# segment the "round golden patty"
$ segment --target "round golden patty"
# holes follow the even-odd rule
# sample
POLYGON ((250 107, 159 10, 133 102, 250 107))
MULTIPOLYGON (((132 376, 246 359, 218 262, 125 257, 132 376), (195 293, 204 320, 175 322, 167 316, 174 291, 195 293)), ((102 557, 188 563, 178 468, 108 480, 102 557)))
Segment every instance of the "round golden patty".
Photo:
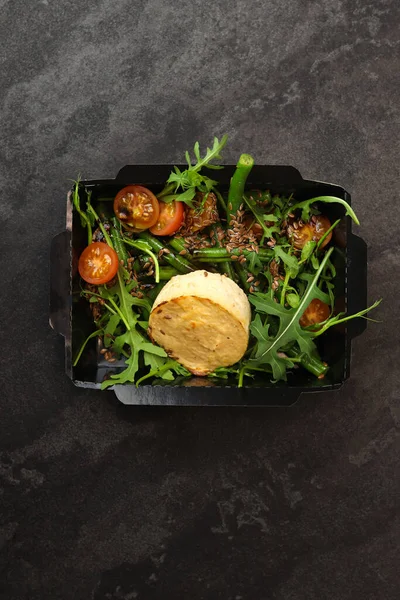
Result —
POLYGON ((173 277, 160 292, 153 306, 149 321, 149 335, 154 341, 165 349, 167 353, 196 375, 206 375, 218 367, 229 366, 239 361, 247 349, 249 334, 249 328, 251 312, 249 302, 243 290, 227 277, 201 270, 192 273, 173 277))

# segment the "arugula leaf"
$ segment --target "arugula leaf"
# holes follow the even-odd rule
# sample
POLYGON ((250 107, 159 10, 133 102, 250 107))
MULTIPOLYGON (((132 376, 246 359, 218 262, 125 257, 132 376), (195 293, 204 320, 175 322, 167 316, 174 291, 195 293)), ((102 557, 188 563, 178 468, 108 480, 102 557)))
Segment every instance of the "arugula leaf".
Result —
POLYGON ((251 192, 244 194, 243 198, 245 202, 262 228, 263 230, 263 236, 259 244, 262 245, 265 238, 269 239, 273 237, 273 232, 279 232, 280 228, 274 225, 269 227, 266 224, 264 211, 254 198, 254 193, 251 192))
POLYGON ((248 266, 249 271, 256 275, 258 275, 263 269, 263 265, 256 251, 250 251, 246 253, 246 263, 248 266))
POLYGON ((137 387, 146 380, 153 377, 164 378, 163 376, 170 370, 174 370, 177 375, 181 375, 188 378, 191 374, 188 370, 175 360, 171 359, 166 361, 163 365, 151 371, 147 374, 141 377, 136 383, 136 387, 137 387))
POLYGON ((207 194, 216 186, 218 182, 200 173, 202 168, 217 169, 223 168, 222 166, 211 162, 223 159, 220 154, 228 139, 225 134, 220 141, 215 136, 212 148, 207 148, 205 156, 201 159, 199 142, 195 142, 194 151, 196 162, 192 163, 190 155, 188 151, 185 152, 185 156, 188 166, 187 170, 181 171, 176 165, 170 174, 165 187, 156 197, 168 203, 174 200, 186 203, 189 207, 194 208, 193 199, 198 191, 207 194))
POLYGON ((157 372, 161 371, 159 376, 163 379, 171 381, 174 380, 174 375, 170 369, 164 371, 162 368, 165 364, 165 360, 161 357, 148 353, 144 353, 144 361, 145 365, 150 367, 150 372, 157 372))
POLYGON ((289 275, 292 279, 296 277, 299 271, 299 265, 298 261, 296 257, 285 252, 281 246, 277 244, 273 249, 276 257, 282 260, 286 267, 288 267, 289 275))
POLYGON ((272 213, 268 214, 264 214, 264 220, 267 222, 278 222, 280 221, 279 217, 272 213))
POLYGON ((301 352, 307 356, 312 356, 318 352, 309 332, 301 328, 299 320, 305 310, 313 298, 318 297, 321 291, 316 287, 319 277, 333 249, 332 247, 326 254, 317 272, 309 282, 305 291, 297 307, 288 309, 272 300, 267 294, 257 293, 249 296, 249 300, 253 305, 258 313, 265 313, 279 318, 279 327, 276 335, 269 335, 269 322, 263 325, 260 315, 256 315, 250 327, 252 333, 257 340, 255 357, 248 360, 245 368, 260 367, 266 365, 270 367, 275 381, 286 380, 286 373, 288 366, 287 360, 279 354, 281 348, 291 343, 297 343, 301 352))
MULTIPOLYGON (((316 337, 326 332, 326 330, 335 325, 346 322, 354 318, 362 317, 366 319, 365 315, 370 311, 374 309, 379 306, 383 299, 379 299, 370 306, 362 310, 355 314, 346 316, 346 313, 342 312, 328 319, 317 331, 313 332, 313 337, 316 337)), ((373 319, 367 319, 373 321, 373 319)))
POLYGON ((208 378, 213 378, 228 379, 229 375, 237 375, 239 374, 239 370, 238 368, 230 367, 218 367, 212 372, 208 374, 208 378))
POLYGON ((306 262, 310 257, 313 253, 317 246, 316 242, 312 240, 309 240, 303 247, 301 251, 301 262, 306 262))
POLYGON ((114 334, 121 320, 120 316, 116 313, 111 315, 107 324, 104 330, 104 345, 107 349, 112 343, 112 337, 114 334))
POLYGON ((304 222, 308 221, 311 213, 312 205, 319 202, 330 203, 337 203, 342 204, 345 208, 346 212, 345 214, 351 217, 356 224, 359 225, 359 221, 354 211, 348 203, 344 200, 340 198, 332 196, 320 196, 313 198, 297 203, 293 205, 288 208, 287 212, 291 212, 297 209, 302 209, 301 217, 304 222))
MULTIPOLYGON (((318 299, 327 304, 330 304, 330 297, 328 293, 323 292, 321 288, 317 285, 316 284, 314 291, 315 296, 314 297, 318 299)), ((315 277, 315 274, 307 273, 301 273, 299 276, 299 280, 304 281, 308 284, 306 285, 311 285, 311 284, 315 277)), ((322 274, 321 273, 320 278, 321 279, 322 278, 322 274)))
POLYGON ((276 381, 281 380, 286 380, 286 363, 279 358, 276 352, 275 353, 271 352, 267 359, 262 360, 263 356, 267 353, 271 345, 273 338, 269 338, 269 324, 263 325, 260 315, 256 314, 250 326, 250 332, 257 340, 257 351, 255 359, 250 359, 246 365, 247 368, 258 367, 264 364, 268 364, 272 370, 273 376, 276 381))
POLYGON ((196 171, 200 171, 202 167, 221 169, 223 167, 219 165, 211 164, 211 161, 216 160, 222 160, 221 151, 227 143, 228 137, 229 136, 225 135, 221 138, 220 142, 217 137, 214 137, 213 144, 212 148, 207 148, 205 156, 201 160, 200 153, 199 142, 196 142, 194 149, 195 156, 197 161, 195 165, 191 168, 196 171))
POLYGON ((106 299, 113 307, 117 309, 116 314, 111 316, 107 327, 110 334, 114 333, 120 324, 125 326, 126 330, 115 338, 108 346, 118 355, 124 354, 124 346, 130 347, 130 353, 126 360, 126 369, 120 373, 111 375, 109 379, 103 381, 101 388, 105 389, 112 385, 135 381, 136 375, 139 369, 139 362, 140 354, 143 353, 145 364, 156 364, 160 366, 160 360, 168 360, 166 352, 161 348, 153 344, 141 333, 136 328, 140 317, 138 313, 133 310, 133 307, 139 305, 150 311, 150 306, 147 300, 139 299, 132 296, 125 287, 120 269, 118 272, 118 282, 113 288, 109 289, 104 286, 99 286, 99 291, 102 298, 106 299), (159 360, 152 357, 160 358, 159 360))
POLYGON ((316 255, 314 254, 312 254, 311 257, 311 263, 314 270, 318 270, 320 264, 318 259, 316 255))

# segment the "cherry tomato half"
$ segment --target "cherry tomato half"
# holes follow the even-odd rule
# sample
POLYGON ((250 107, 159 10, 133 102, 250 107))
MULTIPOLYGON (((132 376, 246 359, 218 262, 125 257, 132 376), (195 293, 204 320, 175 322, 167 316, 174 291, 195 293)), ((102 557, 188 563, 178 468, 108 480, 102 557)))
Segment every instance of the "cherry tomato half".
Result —
POLYGON ((159 215, 159 203, 155 195, 148 189, 139 185, 132 185, 126 187, 119 191, 114 200, 114 212, 117 217, 128 230, 133 231, 139 231, 147 229, 151 227, 157 222, 159 215))
MULTIPOLYGON (((308 241, 314 241, 318 242, 328 230, 332 226, 330 221, 325 215, 316 215, 310 219, 310 221, 299 227, 297 229, 293 227, 293 223, 288 226, 288 233, 294 247, 298 249, 302 249, 308 241)), ((328 244, 332 237, 332 232, 330 232, 324 240, 320 248, 324 247, 328 244)))
POLYGON ((318 299, 313 299, 308 306, 301 317, 299 322, 302 327, 306 327, 317 324, 321 323, 327 319, 330 314, 330 307, 325 303, 318 299))
POLYGON ((78 264, 79 275, 88 283, 98 285, 109 282, 117 274, 119 262, 117 254, 109 245, 103 242, 94 242, 85 248, 80 256, 78 264))
POLYGON ((167 236, 174 234, 181 226, 184 218, 184 211, 183 202, 173 201, 171 203, 159 202, 160 211, 157 223, 149 229, 153 235, 167 236))

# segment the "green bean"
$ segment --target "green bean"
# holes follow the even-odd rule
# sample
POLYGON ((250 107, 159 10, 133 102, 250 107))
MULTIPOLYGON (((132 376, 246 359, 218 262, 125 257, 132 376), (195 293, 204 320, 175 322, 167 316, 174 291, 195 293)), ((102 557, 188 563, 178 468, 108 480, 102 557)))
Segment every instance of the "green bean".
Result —
MULTIPOLYGON (((206 248, 193 251, 193 258, 202 262, 205 260, 212 262, 216 262, 222 260, 232 260, 232 256, 239 256, 243 254, 247 258, 252 252, 246 249, 235 248, 230 252, 224 248, 217 248, 206 248)), ((274 252, 269 249, 259 248, 258 256, 262 262, 268 261, 274 256, 274 252)))
POLYGON ((179 274, 179 271, 173 267, 169 266, 170 267, 160 267, 160 281, 167 281, 171 279, 174 276, 179 274))
POLYGON ((248 276, 247 272, 244 267, 240 263, 236 262, 232 264, 239 278, 240 282, 242 286, 246 292, 249 292, 250 286, 251 284, 247 282, 248 276))
POLYGON ((152 304, 166 283, 166 281, 160 281, 154 288, 146 292, 146 295, 152 304))
MULTIPOLYGON (((232 266, 229 261, 223 261, 222 263, 221 261, 221 266, 222 270, 230 279, 235 280, 234 273, 232 266)), ((217 228, 215 224, 213 224, 211 228, 213 237, 215 241, 216 247, 221 248, 221 245, 218 236, 217 228)))
POLYGON ((325 375, 329 368, 327 364, 323 362, 315 356, 307 356, 301 353, 299 349, 293 348, 285 352, 289 358, 299 358, 302 366, 311 373, 320 379, 324 378, 325 375))
POLYGON ((224 199, 221 193, 215 188, 213 190, 221 206, 222 212, 223 210, 223 214, 227 214, 227 207, 224 199))
POLYGON ((241 154, 234 173, 231 179, 228 196, 228 206, 227 215, 228 223, 230 223, 232 216, 236 215, 239 208, 243 201, 243 197, 246 180, 254 164, 254 159, 248 154, 241 154))
MULTIPOLYGON (((176 269, 181 273, 187 273, 195 271, 196 267, 189 261, 181 255, 170 252, 168 253, 164 253, 163 257, 168 264, 176 269)), ((155 253, 158 253, 165 248, 161 241, 153 236, 147 232, 142 232, 137 236, 141 239, 147 242, 151 247, 155 253)))
POLYGON ((111 238, 113 242, 114 248, 117 253, 119 260, 122 261, 124 266, 126 267, 129 256, 125 245, 122 238, 119 228, 119 223, 115 216, 111 220, 112 225, 110 233, 111 234, 111 238))
POLYGON ((178 253, 185 249, 184 237, 173 237, 168 241, 168 245, 172 248, 178 253))

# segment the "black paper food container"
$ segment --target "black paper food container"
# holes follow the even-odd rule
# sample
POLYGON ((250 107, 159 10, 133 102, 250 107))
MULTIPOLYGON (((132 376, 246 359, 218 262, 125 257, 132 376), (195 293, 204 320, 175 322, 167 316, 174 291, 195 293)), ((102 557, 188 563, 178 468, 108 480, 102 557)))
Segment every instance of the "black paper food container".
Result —
MULTIPOLYGON (((356 319, 343 326, 332 327, 319 340, 319 351, 331 368, 321 381, 300 368, 289 374, 287 382, 272 383, 267 375, 245 380, 245 387, 238 388, 234 381, 193 377, 189 379, 178 378, 172 382, 157 381, 137 387, 133 384, 117 385, 112 388, 121 402, 134 405, 253 406, 291 406, 303 392, 316 392, 338 390, 350 375, 351 341, 366 329, 365 319, 356 319)), ((99 389, 104 378, 112 372, 123 369, 123 361, 112 364, 105 362, 95 337, 88 343, 77 366, 72 366, 73 359, 86 336, 95 330, 86 301, 79 296, 79 276, 77 272, 77 260, 86 243, 87 235, 80 222, 79 217, 72 209, 71 191, 67 197, 66 229, 52 239, 51 250, 50 322, 54 330, 64 336, 66 373, 78 387, 99 389)), ((338 310, 345 310, 350 314, 361 310, 367 306, 367 248, 365 242, 351 232, 352 223, 341 204, 324 204, 322 210, 332 221, 341 218, 340 225, 334 230, 333 242, 338 250, 332 255, 337 271, 335 289, 338 310)), ((297 201, 325 195, 337 196, 351 203, 351 196, 342 186, 303 179, 298 170, 289 166, 276 166, 260 165, 253 168, 247 183, 247 189, 268 189, 273 193, 288 195, 292 193, 297 201)), ((171 165, 135 165, 122 168, 115 179, 83 181, 85 188, 92 191, 92 202, 95 207, 97 198, 112 198, 124 185, 141 184, 150 188, 156 193, 161 190, 171 170, 171 165)), ((226 165, 223 170, 213 171, 213 177, 219 181, 221 190, 227 190, 235 165, 226 165)))

